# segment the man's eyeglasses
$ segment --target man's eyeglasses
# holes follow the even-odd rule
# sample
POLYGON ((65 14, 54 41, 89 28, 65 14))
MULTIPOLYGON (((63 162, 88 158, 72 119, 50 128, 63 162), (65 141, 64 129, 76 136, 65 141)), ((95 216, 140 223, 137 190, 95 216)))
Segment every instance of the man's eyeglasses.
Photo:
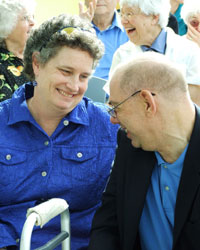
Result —
MULTIPOLYGON (((74 26, 66 26, 62 28, 52 34, 53 35, 58 32, 59 33, 64 32, 68 35, 70 36, 74 31, 81 31, 88 32, 92 33, 91 30, 88 30, 80 27, 74 26)), ((47 46, 45 45, 50 41, 48 40, 44 42, 39 51, 43 50, 41 49, 47 46)))
MULTIPOLYGON (((117 108, 128 100, 132 97, 141 92, 141 90, 139 90, 135 92, 128 97, 126 99, 114 106, 109 107, 108 109, 108 113, 109 113, 111 117, 115 118, 117 117, 116 108, 117 108)), ((154 93, 150 93, 154 96, 156 95, 154 93)))

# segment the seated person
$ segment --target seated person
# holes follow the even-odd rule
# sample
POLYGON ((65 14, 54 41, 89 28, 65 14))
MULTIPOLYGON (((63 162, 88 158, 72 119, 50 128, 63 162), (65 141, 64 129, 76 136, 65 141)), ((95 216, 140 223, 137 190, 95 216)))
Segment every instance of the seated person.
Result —
POLYGON ((200 1, 198 0, 192 0, 190 1, 185 3, 182 9, 181 15, 188 27, 186 37, 190 40, 194 41, 200 48, 200 1))
MULTIPOLYGON (((105 105, 93 103, 90 99, 83 97, 88 85, 88 80, 103 53, 103 44, 96 36, 95 32, 90 23, 83 20, 77 16, 61 15, 45 22, 31 34, 28 40, 24 54, 24 70, 31 82, 25 84, 16 90, 12 98, 0 103, 0 142, 0 248, 19 249, 19 240, 24 222, 25 222, 27 209, 52 198, 63 198, 68 202, 70 210, 71 230, 71 250, 87 249, 91 224, 94 213, 100 204, 101 196, 107 182, 115 152, 118 126, 111 124, 105 105)), ((60 232, 60 217, 56 218, 45 225, 43 229, 35 228, 32 237, 32 246, 34 250, 52 238, 60 232)))
POLYGON ((24 83, 29 81, 23 72, 23 54, 26 42, 29 36, 30 32, 34 25, 34 18, 35 0, 3 0, 0 4, 0 101, 10 98, 15 90, 24 83))
MULTIPOLYGON (((170 4, 169 0, 156 0, 153 5, 151 0, 145 0, 141 1, 133 0, 120 0, 121 12, 121 18, 122 24, 125 28, 130 40, 119 48, 114 54, 112 64, 110 71, 110 76, 118 64, 124 62, 135 57, 139 54, 150 50, 159 53, 163 54, 173 62, 177 62, 185 73, 191 97, 194 102, 200 106, 200 51, 198 46, 194 43, 185 38, 174 33, 172 29, 166 27, 168 21, 170 9, 170 4)), ((107 91, 109 91, 109 80, 104 88, 107 91)))
POLYGON ((85 0, 85 4, 87 8, 85 12, 83 6, 80 2, 80 16, 88 19, 91 21, 94 28, 98 37, 104 44, 105 48, 105 52, 94 72, 94 76, 102 78, 107 80, 114 52, 119 48, 119 46, 123 44, 128 41, 128 37, 121 23, 120 17, 116 10, 116 7, 119 0, 106 0, 102 3, 101 1, 97 0, 85 0))
POLYGON ((115 71, 111 79, 109 104, 112 106, 109 112, 111 116, 111 123, 120 124, 123 129, 118 132, 118 147, 112 173, 102 199, 102 205, 95 214, 93 222, 90 244, 88 250, 192 250, 200 250, 200 244, 200 175, 199 155, 200 135, 200 108, 195 105, 190 98, 186 81, 178 67, 165 56, 152 52, 142 54, 121 66, 115 71))

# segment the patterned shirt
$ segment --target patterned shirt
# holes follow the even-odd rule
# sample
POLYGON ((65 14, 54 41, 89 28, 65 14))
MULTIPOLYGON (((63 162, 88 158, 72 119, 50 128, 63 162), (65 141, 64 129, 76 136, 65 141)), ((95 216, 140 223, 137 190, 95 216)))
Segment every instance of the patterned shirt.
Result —
POLYGON ((28 81, 27 77, 23 74, 23 62, 20 58, 16 57, 13 53, 8 51, 8 50, 1 48, 0 49, 0 102, 10 98, 15 90, 24 83, 28 81))

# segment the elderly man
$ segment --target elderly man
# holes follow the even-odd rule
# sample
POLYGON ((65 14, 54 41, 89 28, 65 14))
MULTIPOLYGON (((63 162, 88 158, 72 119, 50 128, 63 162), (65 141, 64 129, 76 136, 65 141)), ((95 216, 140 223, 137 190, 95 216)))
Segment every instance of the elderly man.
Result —
POLYGON ((162 55, 152 52, 147 52, 115 71, 111 80, 109 102, 112 107, 109 112, 111 116, 111 122, 120 124, 126 133, 122 129, 118 134, 118 147, 112 173, 103 198, 103 203, 94 218, 89 250, 135 250, 139 249, 158 250, 186 250, 191 249, 200 250, 200 176, 199 155, 200 133, 200 109, 191 101, 186 82, 181 72, 162 55))
POLYGON ((121 20, 124 27, 130 40, 130 41, 122 45, 114 54, 110 73, 111 75, 114 69, 118 64, 133 58, 139 54, 147 51, 152 50, 165 55, 167 57, 173 62, 179 63, 185 72, 186 80, 189 85, 189 89, 192 100, 197 104, 200 105, 200 52, 198 45, 174 33, 170 28, 166 28, 168 21, 171 6, 169 0, 159 0, 155 1, 147 0, 140 1, 136 0, 120 0, 121 12, 121 20))
POLYGON ((88 8, 85 12, 81 3, 80 4, 80 16, 89 19, 92 23, 98 37, 104 44, 105 48, 105 53, 95 71, 94 75, 101 78, 108 79, 108 76, 111 65, 114 52, 123 44, 128 41, 128 37, 121 23, 121 21, 116 10, 116 7, 119 0, 85 0, 85 4, 88 8))

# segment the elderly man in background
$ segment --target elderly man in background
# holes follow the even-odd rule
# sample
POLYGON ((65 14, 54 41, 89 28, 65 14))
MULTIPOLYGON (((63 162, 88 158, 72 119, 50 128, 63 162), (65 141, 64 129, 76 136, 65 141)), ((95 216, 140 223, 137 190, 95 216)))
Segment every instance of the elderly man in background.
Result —
MULTIPOLYGON (((124 27, 130 40, 119 48, 114 54, 110 74, 112 74, 113 69, 120 63, 126 61, 135 57, 139 54, 150 50, 163 54, 173 62, 179 63, 186 75, 186 80, 189 85, 189 89, 192 99, 196 104, 200 105, 200 49, 196 44, 174 33, 172 29, 166 27, 168 21, 170 9, 171 8, 169 0, 156 0, 158 1, 145 0, 141 1, 137 0, 120 0, 121 12, 121 20, 124 27)), ((109 81, 105 88, 109 92, 109 81)))
POLYGON ((111 123, 120 124, 125 131, 121 130, 118 134, 118 146, 113 170, 103 197, 102 205, 94 217, 89 250, 173 250, 186 250, 191 249, 200 250, 200 175, 199 155, 200 133, 200 109, 191 101, 187 84, 181 71, 164 56, 153 52, 148 52, 118 68, 113 74, 110 85, 110 95, 109 102, 111 106, 109 112, 111 116, 111 123))
POLYGON ((104 79, 108 79, 108 76, 114 52, 119 48, 119 46, 123 44, 129 40, 124 29, 121 23, 120 18, 116 10, 116 7, 119 0, 85 0, 85 4, 87 8, 85 12, 84 9, 83 4, 80 2, 79 6, 80 10, 79 12, 81 17, 89 19, 92 23, 98 37, 104 44, 105 48, 105 52, 96 69, 93 75, 104 79))

